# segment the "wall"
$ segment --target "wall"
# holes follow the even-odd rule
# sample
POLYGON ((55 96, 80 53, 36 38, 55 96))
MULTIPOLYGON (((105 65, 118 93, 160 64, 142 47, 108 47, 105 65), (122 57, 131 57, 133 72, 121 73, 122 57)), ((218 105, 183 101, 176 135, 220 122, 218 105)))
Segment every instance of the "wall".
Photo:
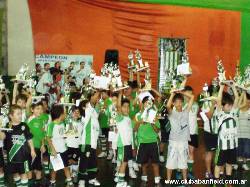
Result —
POLYGON ((228 74, 233 74, 236 62, 240 57, 240 13, 232 11, 182 7, 162 5, 140 4, 103 0, 90 1, 86 0, 76 1, 78 0, 29 0, 30 11, 32 23, 35 53, 72 54, 94 54, 94 67, 98 72, 103 64, 105 50, 109 48, 117 48, 120 52, 120 64, 123 77, 127 78, 126 70, 128 61, 127 56, 129 51, 138 49, 142 51, 142 57, 149 61, 152 71, 152 76, 154 87, 157 83, 158 73, 158 37, 182 37, 189 38, 188 43, 188 51, 190 56, 190 60, 193 70, 193 74, 190 79, 189 84, 195 87, 196 91, 200 91, 203 84, 210 81, 212 77, 216 77, 216 55, 222 58, 228 74))

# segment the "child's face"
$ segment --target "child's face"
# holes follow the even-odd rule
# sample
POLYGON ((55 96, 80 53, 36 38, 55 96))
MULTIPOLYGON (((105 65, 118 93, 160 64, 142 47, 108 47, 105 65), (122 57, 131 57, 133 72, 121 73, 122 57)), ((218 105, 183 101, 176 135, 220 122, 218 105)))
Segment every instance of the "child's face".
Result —
POLYGON ((73 111, 72 113, 72 117, 75 121, 76 120, 80 118, 80 111, 77 109, 73 111))
POLYGON ((13 114, 10 114, 11 121, 18 124, 22 121, 22 110, 18 109, 17 109, 15 110, 14 110, 13 114))
POLYGON ((95 105, 100 99, 100 92, 96 92, 91 98, 91 102, 95 105))
POLYGON ((37 105, 39 106, 35 106, 32 111, 34 116, 38 117, 39 116, 43 113, 43 109, 42 105, 37 105))
POLYGON ((123 115, 128 116, 129 114, 129 103, 124 103, 121 108, 121 111, 123 115))
POLYGON ((21 99, 18 99, 16 104, 23 109, 27 108, 26 107, 26 101, 21 99))
POLYGON ((225 104, 222 109, 223 109, 224 112, 230 112, 232 110, 233 106, 232 104, 225 104))
POLYGON ((177 111, 181 111, 182 110, 183 102, 181 99, 176 99, 173 104, 174 106, 177 110, 177 111))

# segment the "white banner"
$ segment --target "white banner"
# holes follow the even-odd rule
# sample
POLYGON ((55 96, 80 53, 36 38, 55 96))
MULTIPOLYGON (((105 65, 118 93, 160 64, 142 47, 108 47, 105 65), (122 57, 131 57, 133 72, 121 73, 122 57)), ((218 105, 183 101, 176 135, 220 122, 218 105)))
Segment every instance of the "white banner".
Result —
POLYGON ((75 62, 75 69, 79 69, 79 63, 82 61, 86 62, 85 63, 85 68, 88 70, 90 70, 92 66, 93 62, 93 55, 62 55, 44 54, 39 54, 35 56, 35 62, 41 64, 43 68, 44 63, 49 63, 51 66, 52 67, 54 66, 55 62, 61 62, 61 66, 62 70, 67 69, 65 68, 69 67, 70 62, 75 62))

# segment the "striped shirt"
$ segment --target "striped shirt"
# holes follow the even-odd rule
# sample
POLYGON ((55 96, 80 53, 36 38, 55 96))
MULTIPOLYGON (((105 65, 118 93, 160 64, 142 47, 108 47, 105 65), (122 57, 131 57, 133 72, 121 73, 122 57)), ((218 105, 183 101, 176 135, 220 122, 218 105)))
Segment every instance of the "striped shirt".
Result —
POLYGON ((245 138, 250 139, 250 109, 246 111, 240 111, 239 116, 239 120, 238 133, 238 137, 241 138, 245 138))
POLYGON ((238 147, 238 143, 237 126, 238 114, 238 110, 236 109, 232 109, 231 112, 227 113, 220 111, 218 114, 219 123, 218 121, 218 148, 221 150, 226 150, 233 149, 238 147))

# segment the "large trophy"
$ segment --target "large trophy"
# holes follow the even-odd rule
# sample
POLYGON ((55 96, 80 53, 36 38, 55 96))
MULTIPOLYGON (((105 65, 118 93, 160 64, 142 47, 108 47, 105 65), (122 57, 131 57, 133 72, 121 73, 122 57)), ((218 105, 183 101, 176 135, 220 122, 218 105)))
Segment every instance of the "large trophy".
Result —
POLYGON ((67 121, 66 130, 64 134, 64 137, 71 137, 78 138, 79 135, 78 132, 77 128, 73 125, 73 121, 71 117, 67 117, 69 118, 65 121, 67 121))
POLYGON ((237 64, 234 77, 233 80, 235 81, 235 85, 238 89, 243 90, 247 90, 246 86, 245 88, 245 83, 244 78, 241 74, 239 65, 239 61, 238 60, 237 64))
POLYGON ((143 89, 144 90, 146 90, 147 91, 152 89, 152 87, 150 75, 150 69, 147 69, 145 74, 145 78, 144 82, 145 80, 145 85, 143 89))
POLYGON ((181 64, 177 66, 177 75, 182 75, 187 76, 192 74, 192 70, 189 63, 189 57, 187 52, 184 52, 181 60, 182 63, 181 64))
POLYGON ((111 112, 110 116, 110 120, 109 118, 110 125, 111 127, 115 127, 117 124, 116 117, 117 119, 118 112, 117 114, 117 109, 113 103, 110 107, 110 114, 111 112))
POLYGON ((65 106, 71 106, 76 104, 70 102, 70 89, 71 89, 69 84, 67 83, 65 83, 64 86, 64 94, 63 95, 60 99, 60 104, 64 105, 65 106))
POLYGON ((137 62, 136 67, 136 71, 142 71, 149 68, 149 66, 148 62, 145 62, 145 65, 143 62, 140 51, 138 49, 135 51, 135 55, 137 62))
POLYGON ((8 92, 6 88, 1 75, 0 76, 0 93, 4 94, 8 92))
POLYGON ((233 80, 227 80, 226 78, 226 74, 225 74, 226 72, 222 62, 222 60, 219 60, 217 63, 218 78, 219 82, 220 83, 225 84, 229 86, 231 86, 233 84, 233 80))
POLYGON ((26 82, 27 74, 29 68, 27 64, 24 64, 24 66, 23 64, 16 75, 16 78, 14 79, 12 79, 12 81, 23 82, 25 83, 26 82))
POLYGON ((0 118, 0 131, 10 131, 14 130, 12 128, 8 128, 7 125, 9 121, 8 112, 9 114, 9 106, 10 105, 6 104, 2 106, 1 105, 0 118))

